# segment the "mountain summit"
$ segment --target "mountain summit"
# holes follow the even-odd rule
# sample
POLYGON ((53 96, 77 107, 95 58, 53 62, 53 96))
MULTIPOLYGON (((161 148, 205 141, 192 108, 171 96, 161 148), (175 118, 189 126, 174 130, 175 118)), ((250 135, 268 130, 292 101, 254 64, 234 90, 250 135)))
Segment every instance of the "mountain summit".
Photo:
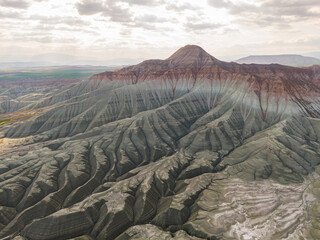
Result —
MULTIPOLYGON (((148 60, 136 65, 123 68, 114 72, 106 72, 94 75, 89 79, 122 82, 129 84, 136 84, 144 82, 156 82, 163 85, 171 85, 173 98, 176 96, 176 91, 180 88, 190 92, 194 90, 196 86, 206 84, 211 88, 215 81, 221 82, 215 87, 218 89, 223 88, 227 88, 228 84, 234 85, 235 83, 250 86, 250 90, 259 96, 263 118, 266 118, 266 112, 261 101, 264 94, 273 95, 278 98, 292 98, 301 105, 302 111, 306 112, 310 115, 319 114, 313 109, 306 109, 305 100, 300 96, 310 96, 319 91, 319 74, 315 68, 297 68, 280 65, 275 65, 243 64, 224 62, 217 59, 212 56, 200 47, 195 45, 186 45, 178 50, 168 58, 164 60, 148 60)), ((215 103, 210 103, 210 108, 214 107, 215 103)))
POLYGON ((219 61, 216 59, 200 47, 196 45, 186 45, 178 50, 166 60, 170 60, 172 64, 177 65, 188 66, 188 65, 212 63, 219 61))

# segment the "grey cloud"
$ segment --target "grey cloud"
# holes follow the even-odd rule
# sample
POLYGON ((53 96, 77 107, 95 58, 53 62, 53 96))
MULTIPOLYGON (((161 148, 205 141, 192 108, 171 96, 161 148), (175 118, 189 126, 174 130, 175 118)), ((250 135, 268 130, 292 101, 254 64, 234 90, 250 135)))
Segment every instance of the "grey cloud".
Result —
POLYGON ((17 12, 11 12, 5 11, 7 12, 1 11, 0 12, 0 18, 4 18, 17 19, 22 19, 23 17, 23 15, 21 13, 17 12))
POLYGON ((192 5, 189 3, 177 4, 179 3, 170 3, 166 5, 166 9, 170 11, 183 12, 181 11, 190 10, 198 10, 199 8, 199 7, 192 5))
POLYGON ((154 6, 162 3, 162 1, 152 0, 120 0, 121 2, 125 2, 131 5, 137 5, 150 6, 154 6))
POLYGON ((250 4, 245 2, 226 0, 208 0, 208 4, 213 7, 227 9, 230 13, 235 14, 243 12, 252 13, 265 14, 286 16, 298 16, 303 17, 316 15, 310 11, 312 7, 320 7, 320 2, 317 0, 303 0, 305 1, 297 0, 265 0, 267 1, 260 0, 256 1, 259 5, 250 4))
POLYGON ((320 16, 320 14, 315 13, 310 10, 314 7, 320 7, 320 2, 317 0, 303 0, 305 1, 297 0, 258 0, 255 2, 257 5, 239 1, 225 0, 207 0, 209 5, 216 8, 220 8, 225 9, 231 14, 237 17, 239 23, 252 24, 263 26, 268 26, 273 25, 281 28, 286 27, 290 27, 291 22, 307 20, 307 19, 320 16))
POLYGON ((105 9, 102 13, 103 16, 109 17, 111 21, 116 22, 122 23, 129 22, 133 20, 133 15, 129 9, 127 8, 123 8, 113 4, 109 4, 111 5, 107 5, 105 9))
POLYGON ((51 37, 47 36, 45 37, 29 37, 28 39, 29 41, 33 41, 41 43, 49 43, 53 42, 53 39, 51 37))
POLYGON ((120 34, 123 36, 130 36, 132 34, 132 30, 127 28, 122 28, 120 34))
POLYGON ((73 26, 84 26, 88 24, 87 22, 80 19, 81 18, 73 17, 68 17, 50 16, 51 17, 40 15, 33 15, 27 19, 30 20, 34 20, 38 21, 40 24, 49 25, 54 25, 63 24, 73 26))
MULTIPOLYGON (((166 19, 153 14, 147 14, 139 16, 135 16, 129 7, 125 7, 117 3, 120 1, 110 0, 103 1, 91 0, 84 0, 77 3, 76 7, 80 15, 88 15, 99 14, 100 16, 108 18, 108 22, 109 21, 120 23, 124 26, 128 28, 141 28, 149 30, 156 30, 157 28, 156 24, 169 21, 166 19)), ((148 4, 150 6, 159 1, 149 1, 143 0, 135 1, 123 0, 120 2, 126 2, 132 4, 140 5, 144 5, 148 4)))
POLYGON ((208 0, 208 4, 214 7, 219 8, 228 8, 230 6, 231 2, 227 0, 208 0))
POLYGON ((167 22, 168 20, 165 18, 159 17, 155 15, 147 14, 145 15, 143 15, 135 18, 135 20, 142 22, 155 23, 167 22))
POLYGON ((83 1, 76 4, 76 7, 80 15, 91 15, 95 14, 100 13, 104 10, 104 7, 101 2, 97 1, 83 1))
POLYGON ((61 25, 62 24, 73 26, 83 26, 88 25, 88 22, 86 21, 84 21, 80 19, 72 17, 64 17, 66 18, 62 18, 58 21, 61 25))
MULTIPOLYGON (((120 7, 118 3, 125 3, 129 5, 151 6, 158 6, 165 3, 165 0, 101 0, 103 1, 97 0, 80 0, 76 5, 76 7, 78 11, 81 15, 91 15, 96 14, 102 12, 107 9, 117 10, 116 9, 116 8, 121 9, 123 10, 128 8, 126 8, 120 7)), ((36 0, 39 1, 44 1, 42 0, 36 0)))
POLYGON ((320 6, 320 4, 318 0, 306 0, 302 1, 296 0, 270 0, 265 2, 264 2, 262 6, 268 7, 279 8, 283 7, 288 8, 302 8, 316 6, 320 6))
POLYGON ((189 22, 185 24, 186 29, 193 31, 197 31, 210 30, 214 30, 223 27, 223 25, 218 23, 203 22, 199 23, 194 23, 189 21, 189 22))
POLYGON ((102 16, 109 17, 111 21, 123 23, 124 22, 128 22, 132 20, 132 13, 131 13, 129 8, 125 8, 117 4, 117 1, 113 0, 100 1, 94 0, 84 0, 78 3, 77 2, 76 7, 80 15, 88 15, 101 14, 102 16))
POLYGON ((161 22, 148 22, 140 21, 135 19, 134 21, 123 25, 127 26, 125 27, 134 28, 141 28, 147 30, 161 32, 163 34, 168 31, 172 31, 173 29, 169 27, 165 26, 161 26, 157 25, 161 22))
POLYGON ((287 20, 280 16, 261 15, 259 17, 255 16, 256 15, 245 18, 238 19, 238 23, 246 25, 252 25, 252 24, 256 25, 260 27, 265 27, 274 26, 280 29, 287 29, 291 28, 290 23, 286 21, 287 20))
POLYGON ((238 14, 242 12, 254 11, 258 8, 255 5, 243 2, 239 2, 238 0, 235 4, 233 1, 227 0, 208 0, 208 4, 213 7, 218 8, 223 8, 228 10, 233 14, 238 14))
POLYGON ((134 20, 135 21, 129 22, 125 24, 124 25, 129 28, 142 28, 148 30, 157 30, 157 29, 159 30, 155 24, 156 23, 151 23, 143 21, 137 20, 136 19, 134 20))
POLYGON ((169 22, 173 24, 174 23, 178 23, 177 19, 175 18, 165 18, 157 15, 151 14, 146 14, 139 16, 135 17, 132 21, 126 24, 127 27, 136 28, 142 28, 148 30, 164 32, 168 31, 172 31, 172 29, 170 27, 161 25, 163 23, 167 23, 169 22))
POLYGON ((22 0, 0 0, 0 6, 3 7, 15 8, 22 9, 27 9, 30 5, 30 3, 26 1, 22 0))
POLYGON ((153 24, 151 24, 143 22, 136 22, 132 24, 129 24, 127 25, 128 27, 141 28, 148 30, 154 31, 155 30, 160 30, 153 24))
POLYGON ((314 7, 320 7, 320 2, 317 0, 306 0, 302 1, 294 0, 288 1, 290 0, 282 0, 280 1, 270 0, 266 2, 265 2, 261 5, 261 9, 266 9, 269 14, 273 14, 275 15, 279 14, 283 16, 287 16, 304 17, 315 17, 315 16, 319 17, 320 15, 320 14, 315 14, 310 10, 314 7))

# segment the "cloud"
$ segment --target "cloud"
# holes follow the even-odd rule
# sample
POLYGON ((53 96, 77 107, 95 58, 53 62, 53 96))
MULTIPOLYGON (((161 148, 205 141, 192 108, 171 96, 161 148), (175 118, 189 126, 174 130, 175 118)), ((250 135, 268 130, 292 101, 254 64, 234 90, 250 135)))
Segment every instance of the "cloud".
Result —
MULTIPOLYGON (((80 15, 90 15, 99 14, 100 16, 108 18, 108 21, 120 23, 125 27, 130 28, 142 28, 148 30, 155 30, 158 28, 157 25, 168 21, 168 19, 149 13, 136 16, 135 15, 129 6, 119 5, 119 1, 111 0, 104 1, 90 0, 84 0, 76 4, 76 7, 80 15)), ((147 1, 143 0, 135 1, 123 0, 120 2, 124 3, 129 2, 127 3, 138 5, 146 5, 151 6, 159 1, 147 1)))
POLYGON ((242 1, 237 1, 235 4, 233 1, 229 0, 208 0, 208 4, 213 7, 218 8, 222 8, 226 9, 232 14, 238 14, 244 12, 250 12, 258 10, 256 5, 247 3, 242 1))
POLYGON ((222 0, 208 0, 208 4, 213 7, 218 8, 226 9, 230 14, 236 16, 241 22, 246 23, 256 24, 260 26, 276 25, 280 27, 289 26, 291 22, 307 20, 316 17, 320 17, 320 13, 313 10, 320 7, 320 2, 317 0, 306 0, 302 1, 298 0, 258 0, 253 4, 242 1, 222 0))
POLYGON ((151 6, 156 6, 161 4, 165 0, 106 0, 102 1, 94 0, 82 0, 76 4, 76 7, 81 15, 90 15, 99 13, 108 8, 116 6, 120 8, 118 3, 125 3, 129 5, 151 6))
POLYGON ((203 15, 202 16, 198 15, 194 15, 192 16, 188 16, 186 19, 186 20, 183 25, 186 31, 187 30, 189 33, 190 31, 200 33, 204 31, 206 31, 208 32, 226 27, 227 26, 223 23, 211 20, 203 15))
POLYGON ((103 4, 99 1, 83 1, 76 4, 76 7, 80 15, 91 15, 95 14, 100 13, 102 12, 104 8, 103 4))
POLYGON ((231 2, 227 0, 208 0, 208 4, 212 6, 212 7, 219 8, 228 8, 231 6, 229 6, 231 2))
POLYGON ((78 11, 80 15, 88 15, 101 14, 102 16, 109 17, 111 21, 123 23, 124 22, 128 22, 132 20, 132 13, 131 13, 129 8, 125 8, 122 6, 118 5, 116 1, 107 0, 107 1, 88 0, 84 0, 76 4, 76 8, 78 11))
POLYGON ((197 32, 207 30, 214 30, 223 27, 223 25, 218 23, 204 22, 197 23, 189 22, 184 25, 187 30, 189 30, 197 32))
POLYGON ((155 6, 160 4, 164 2, 160 0, 119 0, 122 2, 129 3, 127 4, 133 5, 150 6, 155 6))
POLYGON ((108 4, 102 13, 103 16, 108 17, 111 21, 121 23, 131 22, 133 19, 133 15, 130 9, 121 7, 115 4, 110 4, 109 6, 108 4))
MULTIPOLYGON (((126 37, 131 35, 132 34, 132 30, 128 28, 122 28, 120 32, 120 36, 121 35, 126 37)), ((104 41, 105 41, 104 37, 103 40, 104 41)))
POLYGON ((15 19, 22 19, 23 17, 23 15, 21 13, 17 12, 11 12, 5 11, 7 12, 1 11, 0 12, 0 19, 4 18, 15 19))
POLYGON ((146 15, 139 16, 134 19, 140 22, 155 23, 160 23, 169 21, 165 18, 156 16, 157 15, 148 14, 144 14, 146 15))
POLYGON ((88 25, 88 22, 85 21, 80 18, 76 17, 67 16, 62 18, 58 16, 49 16, 37 15, 33 15, 26 19, 27 20, 33 20, 37 21, 41 24, 48 25, 56 25, 61 24, 68 25, 76 27, 77 26, 84 26, 88 25))
POLYGON ((192 11, 199 9, 199 7, 189 4, 191 3, 186 2, 181 4, 175 3, 170 3, 166 5, 166 9, 170 11, 181 12, 187 10, 194 10, 192 11))
POLYGON ((312 12, 312 8, 316 7, 320 8, 320 2, 316 0, 306 0, 302 1, 294 0, 281 0, 277 1, 273 0, 270 0, 263 3, 260 8, 262 9, 266 9, 267 13, 269 14, 285 16, 291 16, 303 18, 308 17, 319 17, 320 15, 319 13, 312 12))
POLYGON ((30 5, 30 3, 26 1, 22 0, 0 0, 0 6, 3 7, 14 8, 23 9, 27 9, 30 5))
POLYGON ((302 18, 307 17, 320 16, 320 15, 318 14, 311 10, 316 7, 320 7, 320 1, 316 0, 306 0, 302 1, 298 0, 264 0, 266 1, 260 0, 254 2, 257 4, 253 4, 242 1, 220 0, 208 0, 208 4, 213 7, 227 9, 231 14, 235 15, 241 13, 249 13, 253 14, 254 13, 258 16, 265 15, 281 17, 298 17, 302 18))

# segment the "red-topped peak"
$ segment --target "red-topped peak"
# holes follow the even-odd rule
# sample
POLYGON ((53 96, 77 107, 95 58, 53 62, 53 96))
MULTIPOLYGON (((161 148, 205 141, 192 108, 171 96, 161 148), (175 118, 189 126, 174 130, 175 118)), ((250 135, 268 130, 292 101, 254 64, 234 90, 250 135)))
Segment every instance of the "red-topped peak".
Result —
POLYGON ((172 55, 167 59, 171 61, 174 65, 183 65, 183 66, 196 64, 200 63, 204 64, 218 62, 218 60, 216 59, 200 47, 196 45, 186 45, 178 50, 172 55))

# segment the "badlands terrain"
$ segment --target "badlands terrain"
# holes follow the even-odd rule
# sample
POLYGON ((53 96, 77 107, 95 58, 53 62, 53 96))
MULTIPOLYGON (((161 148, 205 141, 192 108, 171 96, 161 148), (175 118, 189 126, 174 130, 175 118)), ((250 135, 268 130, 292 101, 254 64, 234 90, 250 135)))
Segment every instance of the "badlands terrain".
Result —
POLYGON ((9 86, 2 84, 0 97, 0 238, 20 240, 67 239, 87 240, 94 239, 122 240, 153 239, 167 240, 206 239, 320 239, 320 88, 320 65, 297 68, 275 64, 266 65, 227 63, 214 58, 198 46, 187 45, 165 60, 151 60, 117 70, 99 73, 81 81, 67 82, 51 85, 9 86))

